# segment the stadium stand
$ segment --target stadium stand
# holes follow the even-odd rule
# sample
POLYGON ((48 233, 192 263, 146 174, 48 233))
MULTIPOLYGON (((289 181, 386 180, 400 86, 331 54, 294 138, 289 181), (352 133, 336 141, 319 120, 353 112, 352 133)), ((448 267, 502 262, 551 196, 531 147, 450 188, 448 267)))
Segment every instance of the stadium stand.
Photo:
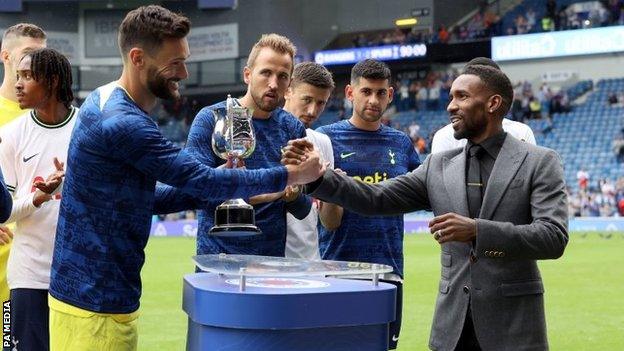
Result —
MULTIPOLYGON (((588 202, 583 206, 589 210, 593 206, 592 202, 597 202, 601 205, 608 202, 610 209, 599 213, 613 215, 617 210, 617 202, 624 197, 624 191, 622 181, 617 182, 624 173, 624 163, 618 161, 617 156, 613 151, 613 141, 624 128, 624 106, 620 105, 611 106, 607 101, 610 94, 621 95, 624 91, 624 78, 601 80, 594 86, 591 80, 580 81, 564 90, 571 101, 585 99, 580 103, 576 104, 570 112, 552 114, 551 118, 533 119, 524 121, 533 129, 538 144, 556 150, 561 156, 564 162, 566 182, 572 195, 582 202, 588 202), (583 167, 590 175, 590 185, 588 191, 580 194, 577 179, 577 173, 583 167), (596 198, 602 191, 598 181, 607 181, 615 186, 611 194, 596 198)), ((408 127, 415 122, 419 127, 418 135, 426 139, 428 146, 434 133, 441 127, 448 123, 448 115, 444 109, 420 111, 411 110, 394 113, 390 121, 392 126, 409 134, 408 127)), ((332 123, 340 119, 339 112, 325 112, 318 121, 317 126, 332 123)), ((542 106, 543 112, 547 115, 547 106, 542 106)), ((422 154, 421 159, 425 158, 428 154, 422 154)), ((583 210, 583 215, 589 215, 583 210)))
POLYGON ((501 17, 501 25, 503 29, 503 34, 517 34, 534 33, 547 31, 598 27, 610 25, 620 25, 623 23, 621 3, 617 1, 604 1, 602 5, 589 6, 579 7, 579 11, 570 10, 570 5, 583 2, 576 0, 559 0, 555 1, 531 0, 524 0, 501 17))
POLYGON ((535 33, 558 30, 589 28, 624 24, 624 8, 619 0, 614 0, 572 8, 571 5, 579 3, 588 3, 587 1, 571 0, 544 1, 540 0, 525 0, 509 8, 502 8, 499 1, 488 2, 482 1, 473 15, 465 20, 448 27, 442 25, 434 30, 430 29, 415 28, 410 30, 388 29, 384 31, 376 31, 351 33, 340 36, 327 46, 327 49, 350 47, 378 46, 393 44, 428 43, 452 43, 487 39, 493 36, 535 33))

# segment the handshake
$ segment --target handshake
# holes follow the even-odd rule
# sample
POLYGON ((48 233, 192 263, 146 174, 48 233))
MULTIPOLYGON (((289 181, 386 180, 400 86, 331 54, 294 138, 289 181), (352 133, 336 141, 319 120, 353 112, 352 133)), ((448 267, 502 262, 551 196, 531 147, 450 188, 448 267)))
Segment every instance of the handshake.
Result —
MULTIPOLYGON (((290 140, 286 146, 282 147, 281 152, 281 163, 287 168, 288 174, 287 185, 303 185, 313 182, 322 176, 328 166, 322 160, 318 152, 314 148, 313 144, 305 138, 290 140)), ((244 159, 229 155, 226 160, 226 163, 218 168, 245 168, 245 164, 244 159)))
POLYGON ((282 147, 281 152, 281 162, 288 170, 288 185, 294 185, 300 184, 302 185, 313 182, 322 176, 327 168, 327 164, 323 162, 318 152, 314 148, 313 144, 305 138, 290 140, 286 146, 282 147))

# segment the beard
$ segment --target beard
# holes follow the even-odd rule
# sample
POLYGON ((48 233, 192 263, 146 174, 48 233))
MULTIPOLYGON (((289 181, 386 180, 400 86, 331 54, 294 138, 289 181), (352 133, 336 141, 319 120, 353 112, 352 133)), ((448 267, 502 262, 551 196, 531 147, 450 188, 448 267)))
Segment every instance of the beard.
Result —
POLYGON ((362 109, 359 114, 360 118, 365 121, 368 122, 376 122, 380 120, 382 118, 384 111, 382 110, 376 113, 374 113, 370 110, 362 109))
POLYGON ((469 139, 475 137, 484 132, 487 126, 487 120, 475 119, 474 116, 470 123, 466 123, 466 119, 464 118, 458 123, 462 124, 459 129, 455 130, 453 135, 456 140, 464 139, 469 139))
POLYGON ((180 94, 178 90, 171 87, 170 83, 178 82, 181 79, 173 78, 166 78, 153 67, 148 69, 148 75, 147 86, 150 92, 160 99, 169 100, 175 100, 180 98, 180 94))
POLYGON ((279 105, 280 103, 280 99, 279 97, 271 101, 266 102, 262 99, 264 98, 264 94, 260 95, 252 93, 251 95, 256 106, 262 111, 267 112, 271 112, 276 109, 279 105))
POLYGON ((473 133, 465 129, 459 129, 461 130, 456 130, 453 135, 456 140, 467 139, 473 136, 473 133))

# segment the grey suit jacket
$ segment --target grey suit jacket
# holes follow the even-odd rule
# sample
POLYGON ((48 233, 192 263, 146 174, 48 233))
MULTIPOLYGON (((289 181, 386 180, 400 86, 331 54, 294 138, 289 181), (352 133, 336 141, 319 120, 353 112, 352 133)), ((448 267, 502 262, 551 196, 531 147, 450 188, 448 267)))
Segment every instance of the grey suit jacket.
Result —
MULTIPOLYGON (((478 340, 483 350, 548 350, 543 300, 544 289, 536 260, 557 258, 562 255, 568 241, 567 226, 567 200, 561 160, 553 150, 529 144, 507 136, 494 165, 484 197, 481 212, 477 224, 477 237, 474 250, 471 243, 451 242, 441 245, 441 277, 429 345, 432 350, 453 350, 460 336, 469 302, 478 340), (470 260, 471 249, 476 259, 470 260)), ((429 156, 421 166, 409 174, 371 185, 327 171, 321 181, 308 189, 314 197, 341 205, 350 210, 369 215, 392 215, 430 208, 436 216, 451 212, 469 217, 465 181, 466 159, 464 149, 455 149, 429 156)))

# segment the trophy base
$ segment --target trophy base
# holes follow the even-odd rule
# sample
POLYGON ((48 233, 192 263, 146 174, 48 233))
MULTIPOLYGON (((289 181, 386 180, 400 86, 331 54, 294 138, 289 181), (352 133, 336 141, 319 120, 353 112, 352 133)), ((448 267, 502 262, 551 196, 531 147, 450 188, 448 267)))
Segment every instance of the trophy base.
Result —
POLYGON ((238 237, 259 235, 262 233, 260 229, 255 226, 251 225, 226 225, 222 226, 214 226, 209 230, 209 234, 213 236, 226 237, 238 237))
POLYGON ((241 199, 232 199, 224 202, 215 209, 215 225, 210 229, 209 234, 215 236, 229 237, 258 235, 262 233, 260 229, 255 224, 255 216, 253 207, 245 202, 241 199))

